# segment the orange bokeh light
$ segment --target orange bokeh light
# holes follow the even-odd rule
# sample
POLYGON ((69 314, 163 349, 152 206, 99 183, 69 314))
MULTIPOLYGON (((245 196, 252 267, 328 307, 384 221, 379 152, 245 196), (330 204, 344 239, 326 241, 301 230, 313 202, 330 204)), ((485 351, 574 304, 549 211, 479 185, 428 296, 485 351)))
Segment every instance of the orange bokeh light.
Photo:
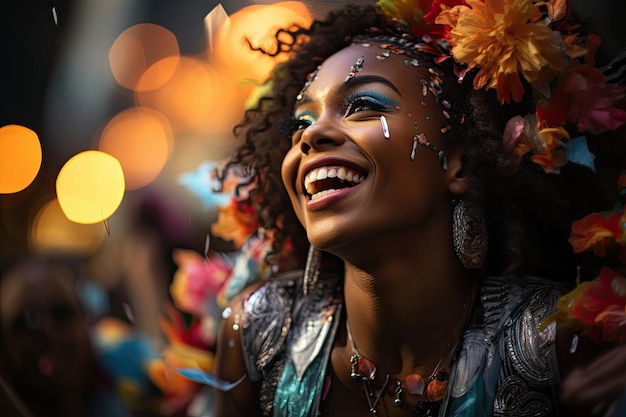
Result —
POLYGON ((145 23, 132 26, 121 33, 113 43, 109 51, 109 63, 114 79, 122 86, 130 90, 148 91, 161 87, 174 74, 180 53, 178 41, 173 33, 161 26, 149 23, 145 23), (153 72, 153 76, 148 79, 143 79, 142 83, 138 84, 139 80, 144 72, 155 63, 167 57, 171 57, 167 66, 160 65, 158 73, 153 72))
POLYGON ((104 238, 106 231, 105 227, 101 224, 80 224, 72 222, 68 220, 61 208, 57 199, 52 199, 45 204, 37 213, 35 217, 31 228, 29 245, 33 251, 41 253, 55 253, 78 254, 88 255, 94 253, 100 246, 104 238))
MULTIPOLYGON (((272 69, 278 61, 287 57, 273 58, 250 49, 246 39, 255 47, 260 47, 273 51, 275 47, 275 32, 280 28, 287 27, 295 23, 302 26, 307 26, 311 20, 310 12, 302 2, 296 1, 285 1, 269 5, 254 5, 246 7, 233 14, 217 33, 214 58, 216 65, 224 65, 229 68, 233 78, 240 80, 248 79, 257 83, 265 81, 272 69)), ((209 50, 214 49, 209 46, 209 50)))
POLYGON ((42 151, 39 139, 35 132, 23 126, 17 125, 7 125, 0 128, 0 194, 6 194, 15 193, 21 191, 31 184, 37 175, 41 166, 42 158, 42 151))
MULTIPOLYGON (((225 72, 219 72, 212 66, 195 58, 187 57, 181 57, 175 73, 167 83, 157 90, 137 92, 137 101, 141 106, 150 107, 158 110, 167 116, 175 133, 184 133, 192 131, 199 131, 215 133, 226 131, 230 131, 241 115, 243 110, 243 98, 236 85, 236 81, 225 72)), ((160 71, 160 65, 168 66, 170 58, 165 58, 149 68, 141 78, 150 77, 153 71, 160 71)))
POLYGON ((174 145, 173 133, 168 120, 164 115, 157 111, 152 109, 136 107, 123 111, 112 118, 103 130, 99 143, 99 149, 115 157, 121 163, 124 173, 126 190, 130 190, 140 188, 149 184, 158 176, 168 159, 174 145))

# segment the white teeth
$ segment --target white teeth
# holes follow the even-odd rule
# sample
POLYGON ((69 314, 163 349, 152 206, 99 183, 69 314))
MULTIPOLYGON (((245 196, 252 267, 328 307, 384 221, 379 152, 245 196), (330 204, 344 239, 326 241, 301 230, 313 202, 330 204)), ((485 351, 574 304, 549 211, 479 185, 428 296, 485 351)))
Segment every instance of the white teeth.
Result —
POLYGON ((345 167, 320 167, 311 171, 305 176, 304 187, 307 193, 311 195, 313 200, 324 196, 332 192, 337 191, 336 189, 331 189, 323 190, 319 192, 315 193, 316 187, 312 186, 315 181, 322 180, 329 178, 337 178, 343 181, 347 181, 355 184, 359 184, 365 179, 365 175, 360 175, 351 171, 345 167))
POLYGON ((313 195, 312 194, 311 200, 315 200, 328 194, 337 190, 333 189, 327 189, 329 190, 324 190, 313 195))

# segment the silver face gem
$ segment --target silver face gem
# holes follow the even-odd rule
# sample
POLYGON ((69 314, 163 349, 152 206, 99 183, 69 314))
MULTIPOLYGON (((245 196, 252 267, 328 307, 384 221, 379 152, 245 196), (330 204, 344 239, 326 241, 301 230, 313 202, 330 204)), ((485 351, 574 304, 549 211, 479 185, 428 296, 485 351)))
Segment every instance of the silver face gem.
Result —
POLYGON ((386 119, 384 115, 381 115, 380 118, 381 123, 384 137, 387 139, 391 138, 390 137, 390 134, 388 125, 386 119))
POLYGON ((365 58, 366 57, 362 56, 351 66, 349 73, 344 80, 344 83, 348 83, 352 78, 354 78, 357 72, 361 72, 363 69, 363 65, 365 58))

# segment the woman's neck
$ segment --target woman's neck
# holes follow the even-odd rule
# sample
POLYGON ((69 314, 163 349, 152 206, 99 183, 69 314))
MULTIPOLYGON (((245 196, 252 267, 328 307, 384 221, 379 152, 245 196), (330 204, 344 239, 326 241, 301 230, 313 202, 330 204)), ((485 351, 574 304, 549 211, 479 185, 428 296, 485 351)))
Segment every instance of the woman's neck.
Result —
POLYGON ((347 319, 350 324, 352 335, 360 353, 375 363, 381 371, 399 377, 412 373, 430 374, 442 357, 450 356, 473 306, 477 285, 457 261, 439 262, 435 259, 430 262, 414 262, 418 258, 405 256, 378 258, 384 260, 379 267, 372 267, 365 271, 352 264, 346 263, 344 293, 347 319))

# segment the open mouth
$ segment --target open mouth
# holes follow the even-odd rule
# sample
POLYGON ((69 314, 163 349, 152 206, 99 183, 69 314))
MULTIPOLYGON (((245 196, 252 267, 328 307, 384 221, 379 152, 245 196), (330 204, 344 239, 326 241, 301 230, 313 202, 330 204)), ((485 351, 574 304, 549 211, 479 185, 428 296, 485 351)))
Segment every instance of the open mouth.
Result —
POLYGON ((304 189, 307 197, 311 200, 315 200, 340 189, 351 188, 361 183, 366 178, 366 174, 344 166, 326 166, 313 169, 307 173, 304 179, 304 189))

